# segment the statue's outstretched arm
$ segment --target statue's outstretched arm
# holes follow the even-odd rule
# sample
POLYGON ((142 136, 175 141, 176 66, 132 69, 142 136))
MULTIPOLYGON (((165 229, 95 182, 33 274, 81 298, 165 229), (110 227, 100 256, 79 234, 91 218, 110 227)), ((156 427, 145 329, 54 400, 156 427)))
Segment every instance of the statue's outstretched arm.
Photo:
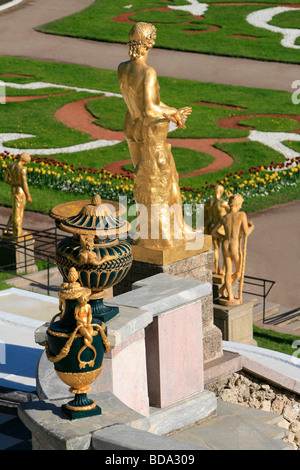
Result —
POLYGON ((158 103, 157 97, 159 88, 157 80, 157 75, 154 69, 149 68, 146 74, 145 80, 144 95, 144 108, 146 117, 159 118, 163 118, 176 124, 178 128, 185 128, 184 120, 191 112, 191 108, 186 107, 179 109, 174 108, 167 105, 160 101, 160 99, 158 103))

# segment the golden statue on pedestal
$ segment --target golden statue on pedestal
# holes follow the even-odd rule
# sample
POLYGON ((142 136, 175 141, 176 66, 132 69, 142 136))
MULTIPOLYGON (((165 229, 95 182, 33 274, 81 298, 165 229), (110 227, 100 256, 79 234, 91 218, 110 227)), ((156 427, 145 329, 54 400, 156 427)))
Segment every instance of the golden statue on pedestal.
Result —
MULTIPOLYGON (((230 208, 227 200, 223 200, 222 198, 224 191, 224 187, 221 185, 216 185, 214 189, 214 195, 209 201, 205 203, 205 233, 210 234, 213 228, 220 218, 226 215, 230 208)), ((213 237, 212 240, 215 262, 215 275, 223 275, 223 268, 221 267, 220 254, 221 240, 217 237, 213 237)), ((225 235, 224 228, 221 226, 219 229, 219 234, 225 235)), ((229 191, 226 194, 228 198, 232 195, 229 191)))
POLYGON ((6 238, 11 237, 16 238, 28 235, 27 232, 22 231, 24 212, 27 201, 32 203, 32 201, 27 182, 27 171, 25 166, 31 161, 31 157, 24 152, 20 157, 18 161, 9 162, 5 178, 5 182, 11 186, 12 200, 12 213, 9 219, 6 227, 3 233, 3 237, 6 238), (10 229, 12 226, 12 235, 10 235, 10 229))
POLYGON ((241 195, 236 194, 230 197, 229 202, 230 212, 224 216, 220 218, 211 231, 211 236, 218 238, 222 241, 222 251, 225 269, 225 282, 220 289, 220 294, 219 303, 223 305, 236 305, 242 303, 242 293, 243 281, 245 270, 245 265, 247 245, 247 239, 255 227, 252 222, 247 222, 247 216, 245 212, 240 212, 244 200, 241 195), (233 292, 233 284, 240 278, 239 292, 236 298, 233 292), (224 236, 220 232, 220 227, 224 227, 224 236), (233 265, 236 271, 233 274, 233 265))
POLYGON ((129 35, 129 50, 130 60, 119 65, 118 72, 120 88, 127 107, 124 128, 124 132, 128 145, 132 161, 135 169, 134 196, 136 204, 144 207, 144 214, 140 210, 140 227, 145 230, 144 235, 140 237, 137 243, 141 246, 152 248, 170 247, 182 242, 182 237, 187 228, 184 224, 182 210, 182 203, 178 176, 171 150, 171 146, 166 143, 170 122, 174 122, 178 128, 185 129, 185 120, 192 110, 189 106, 178 109, 169 106, 161 102, 156 71, 147 64, 148 55, 155 43, 156 35, 156 28, 150 24, 141 22, 134 25, 129 35), (156 234, 152 231, 155 224, 157 229, 156 234), (181 231, 181 238, 177 236, 181 231))

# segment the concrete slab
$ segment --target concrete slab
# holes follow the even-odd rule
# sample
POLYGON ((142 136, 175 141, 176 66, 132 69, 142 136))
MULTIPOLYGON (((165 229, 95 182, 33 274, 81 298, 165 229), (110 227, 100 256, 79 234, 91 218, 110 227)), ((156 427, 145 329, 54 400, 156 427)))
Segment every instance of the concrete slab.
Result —
POLYGON ((118 424, 102 429, 94 433, 92 439, 92 444, 93 450, 129 450, 142 451, 151 449, 152 451, 156 450, 178 450, 182 451, 191 450, 206 450, 195 446, 189 446, 188 444, 177 441, 170 438, 155 435, 149 432, 132 428, 125 425, 118 424))
POLYGON ((149 426, 148 420, 125 405, 112 394, 113 393, 106 392, 88 396, 93 400, 102 408, 102 415, 71 421, 63 414, 61 407, 66 401, 64 400, 52 401, 36 401, 32 403, 27 403, 19 407, 19 416, 25 425, 29 428, 33 435, 33 442, 35 446, 39 444, 36 439, 37 436, 40 445, 43 444, 43 449, 68 450, 86 450, 90 448, 91 443, 92 433, 98 430, 118 424, 124 424, 134 428, 146 431, 149 426))
POLYGON ((43 348, 35 343, 34 331, 50 319, 58 312, 58 300, 47 296, 32 293, 13 288, 0 292, 0 387, 5 387, 30 392, 36 390, 36 367, 43 348))
POLYGON ((291 444, 281 441, 285 436, 285 430, 276 426, 273 422, 274 417, 272 413, 265 413, 260 410, 256 410, 245 407, 241 405, 236 405, 218 400, 218 413, 216 417, 204 423, 197 424, 187 429, 172 433, 172 438, 189 444, 205 448, 209 450, 292 450, 291 444))
POLYGON ((120 305, 128 307, 139 308, 150 312, 154 316, 162 312, 166 313, 174 308, 179 308, 183 305, 193 302, 211 293, 212 288, 209 283, 201 283, 197 280, 172 276, 172 286, 170 286, 170 276, 162 273, 134 283, 133 290, 106 301, 106 305, 120 305))
MULTIPOLYGON (((267 349, 239 343, 223 341, 223 349, 230 352, 237 353, 242 357, 242 368, 254 373, 254 374, 265 378, 266 380, 271 382, 298 394, 300 393, 300 359, 296 356, 289 356, 289 355, 267 349)), ((295 348, 295 353, 297 353, 298 343, 295 348)))
MULTIPOLYGON (((11 314, 31 319, 37 320, 41 323, 49 322, 53 316, 59 312, 59 303, 58 299, 48 296, 15 288, 0 291, 0 304, 1 318, 5 319, 5 312, 11 314)), ((7 321, 9 321, 9 317, 7 317, 7 321)))

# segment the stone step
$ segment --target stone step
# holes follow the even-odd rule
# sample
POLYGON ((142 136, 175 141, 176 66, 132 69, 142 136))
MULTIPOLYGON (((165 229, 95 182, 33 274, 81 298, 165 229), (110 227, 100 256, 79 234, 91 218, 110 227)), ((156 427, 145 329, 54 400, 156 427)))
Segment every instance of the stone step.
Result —
MULTIPOLYGON (((279 311, 280 305, 275 303, 267 302, 265 304, 265 317, 266 319, 272 317, 278 313, 279 311)), ((263 318, 263 302, 259 301, 254 307, 253 311, 253 315, 254 319, 258 319, 263 318)))
POLYGON ((271 318, 273 324, 288 324, 295 321, 297 318, 300 319, 300 310, 299 308, 295 309, 291 309, 286 307, 280 307, 278 311, 278 314, 271 318))
POLYGON ((270 315, 265 315, 265 320, 264 324, 262 315, 254 317, 253 320, 255 325, 265 329, 272 329, 272 330, 287 334, 298 335, 300 331, 300 309, 292 309, 285 307, 279 307, 277 312, 270 315))
POLYGON ((218 403, 217 415, 206 422, 195 425, 187 429, 180 430, 172 434, 172 439, 211 450, 293 450, 292 445, 283 441, 286 436, 288 431, 276 425, 281 419, 280 415, 221 401, 219 398, 218 403))

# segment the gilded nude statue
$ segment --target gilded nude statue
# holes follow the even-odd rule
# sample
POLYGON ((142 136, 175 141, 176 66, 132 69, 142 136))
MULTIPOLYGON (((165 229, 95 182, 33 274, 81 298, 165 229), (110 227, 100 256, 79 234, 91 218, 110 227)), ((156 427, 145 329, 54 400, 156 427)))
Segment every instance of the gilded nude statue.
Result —
POLYGON ((137 243, 143 246, 155 248, 175 245, 183 241, 176 238, 175 224, 184 232, 185 228, 182 212, 182 203, 178 176, 171 151, 171 147, 167 142, 167 138, 170 122, 174 122, 178 128, 185 129, 185 121, 192 110, 189 106, 177 109, 161 102, 156 70, 147 65, 148 56, 155 43, 156 35, 156 28, 150 24, 141 22, 134 25, 129 34, 129 61, 121 63, 118 68, 118 75, 120 87, 127 109, 124 126, 124 131, 135 170, 134 187, 134 197, 137 205, 141 205, 147 209, 147 216, 140 219, 140 224, 147 224, 147 232, 145 237, 140 237, 137 243), (159 221, 158 233, 154 237, 152 229, 154 219, 159 221))
POLYGON ((18 160, 10 163, 8 165, 4 181, 11 186, 12 202, 12 212, 2 236, 7 237, 11 236, 14 238, 21 237, 28 234, 22 230, 23 219, 25 207, 27 202, 32 202, 32 200, 28 186, 27 179, 27 172, 26 165, 31 161, 31 157, 27 154, 23 153, 18 160), (10 230, 12 227, 12 235, 10 235, 10 230))
MULTIPOLYGON (((225 216, 229 210, 229 205, 227 200, 222 199, 224 191, 224 187, 221 185, 216 185, 214 189, 214 195, 205 205, 205 230, 207 234, 210 234, 212 229, 221 217, 225 216)), ((215 274, 223 274, 223 269, 221 266, 220 252, 221 242, 220 238, 216 237, 212 237, 212 241, 214 253, 215 263, 215 274)), ((222 225, 219 229, 220 234, 224 235, 224 229, 222 225)), ((228 198, 232 195, 229 191, 226 194, 228 198)))
POLYGON ((82 368, 87 367, 85 366, 93 367, 97 353, 95 348, 92 343, 93 343, 93 335, 92 316, 92 312, 90 304, 88 303, 90 295, 90 293, 84 293, 78 300, 78 304, 75 308, 74 315, 79 329, 78 333, 82 336, 84 340, 84 344, 78 353, 79 367, 82 368), (94 354, 94 358, 90 361, 86 362, 81 360, 81 355, 87 348, 92 350, 94 354))
POLYGON ((239 194, 235 194, 230 197, 229 202, 230 211, 225 216, 221 217, 211 231, 211 236, 219 238, 222 242, 222 251, 225 269, 225 282, 221 287, 219 292, 221 296, 219 300, 221 304, 227 305, 242 304, 242 286, 245 269, 245 265, 247 244, 247 238, 252 233, 254 226, 252 222, 247 220, 247 216, 245 212, 240 211, 243 203, 243 197, 239 194), (238 296, 234 296, 233 285, 241 278, 238 296), (220 233, 220 227, 224 227, 224 235, 220 233), (235 272, 232 271, 235 266, 235 272))

